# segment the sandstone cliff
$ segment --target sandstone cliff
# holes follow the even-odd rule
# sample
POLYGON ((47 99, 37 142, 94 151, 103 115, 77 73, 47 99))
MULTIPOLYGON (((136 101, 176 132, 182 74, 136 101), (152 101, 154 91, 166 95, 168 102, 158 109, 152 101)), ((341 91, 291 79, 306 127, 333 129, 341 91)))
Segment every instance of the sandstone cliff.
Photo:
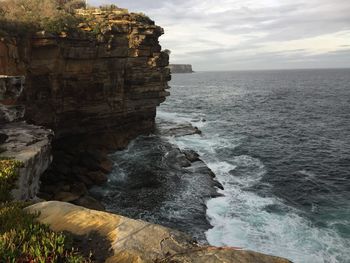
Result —
POLYGON ((169 66, 171 73, 193 73, 194 71, 192 69, 192 65, 188 64, 170 64, 169 66))
POLYGON ((85 134, 121 130, 136 134, 142 131, 150 131, 153 127, 156 108, 169 94, 166 90, 168 87, 167 82, 170 78, 170 72, 166 67, 168 63, 168 55, 162 51, 157 38, 163 34, 163 29, 155 25, 153 21, 143 15, 133 14, 121 9, 112 11, 90 10, 80 10, 79 15, 86 18, 86 22, 79 24, 80 31, 70 34, 63 32, 58 35, 40 32, 30 38, 21 39, 10 37, 0 38, 0 74, 9 75, 24 75, 26 79, 26 89, 21 99, 27 108, 25 118, 32 123, 45 126, 53 129, 58 137, 69 136, 75 134, 85 134))
POLYGON ((42 31, 31 35, 17 36, 10 33, 0 38, 0 74, 8 75, 25 76, 25 85, 18 101, 26 110, 21 112, 26 122, 51 129, 55 132, 53 144, 53 163, 42 178, 43 183, 42 188, 45 193, 40 197, 69 201, 77 200, 78 204, 94 203, 92 207, 102 209, 90 196, 86 196, 86 189, 93 185, 105 182, 106 176, 112 166, 106 157, 106 153, 125 147, 130 140, 143 133, 150 133, 154 128, 156 108, 170 93, 166 91, 171 71, 167 68, 169 57, 166 52, 162 52, 158 39, 164 31, 145 15, 130 13, 124 9, 115 8, 111 10, 103 11, 99 9, 77 10, 77 14, 83 21, 74 30, 55 34, 42 31), (77 187, 79 193, 72 193, 77 187))

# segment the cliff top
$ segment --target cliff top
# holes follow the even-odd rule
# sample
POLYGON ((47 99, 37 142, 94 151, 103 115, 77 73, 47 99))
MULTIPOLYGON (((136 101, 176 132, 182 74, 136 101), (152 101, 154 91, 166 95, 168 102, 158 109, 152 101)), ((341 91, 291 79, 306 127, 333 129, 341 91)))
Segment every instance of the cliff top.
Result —
POLYGON ((96 35, 100 33, 104 33, 111 30, 113 26, 117 24, 121 25, 136 24, 158 28, 150 18, 141 13, 131 13, 127 10, 113 5, 109 6, 103 6, 99 8, 92 7, 86 8, 84 2, 79 0, 0 0, 0 36, 16 36, 29 35, 42 31, 60 36, 65 36, 75 33, 86 33, 96 35))

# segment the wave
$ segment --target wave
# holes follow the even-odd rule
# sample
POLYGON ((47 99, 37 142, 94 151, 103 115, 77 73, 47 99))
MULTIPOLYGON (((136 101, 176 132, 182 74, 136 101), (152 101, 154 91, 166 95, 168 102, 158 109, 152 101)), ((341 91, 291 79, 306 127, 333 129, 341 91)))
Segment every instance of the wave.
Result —
MULTIPOLYGON (((181 149, 190 148, 198 152, 205 163, 213 170, 225 190, 218 190, 224 196, 211 199, 207 202, 207 215, 213 228, 206 232, 206 238, 211 245, 240 247, 288 258, 295 262, 306 263, 323 263, 350 262, 350 255, 343 255, 350 246, 350 241, 339 236, 337 232, 331 228, 316 227, 295 208, 289 206, 271 193, 265 196, 254 191, 254 186, 267 184, 261 181, 267 170, 261 160, 248 155, 242 155, 226 158, 220 155, 221 150, 225 148, 233 149, 239 145, 239 140, 224 138, 208 129, 213 123, 206 122, 202 127, 209 131, 202 136, 196 135, 167 138, 181 149)), ((186 117, 179 114, 162 111, 158 115, 161 119, 169 120, 180 123, 185 121, 197 124, 190 121, 197 117, 196 114, 186 117)), ((313 181, 314 176, 311 172, 299 171, 313 181)))

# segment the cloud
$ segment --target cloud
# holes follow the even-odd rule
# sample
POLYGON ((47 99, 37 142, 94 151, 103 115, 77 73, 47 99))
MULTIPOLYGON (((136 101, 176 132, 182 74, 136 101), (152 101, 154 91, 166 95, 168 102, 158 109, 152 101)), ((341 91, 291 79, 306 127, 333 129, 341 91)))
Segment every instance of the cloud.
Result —
POLYGON ((163 47, 172 50, 172 63, 193 63, 195 70, 222 70, 260 68, 285 68, 306 67, 350 67, 350 59, 346 62, 339 54, 346 53, 345 58, 349 58, 347 51, 350 44, 350 2, 346 0, 259 0, 156 0, 152 1, 140 0, 136 1, 124 0, 108 0, 104 1, 90 0, 91 4, 114 3, 121 7, 125 7, 132 11, 144 12, 164 28, 166 33, 160 40, 163 47))

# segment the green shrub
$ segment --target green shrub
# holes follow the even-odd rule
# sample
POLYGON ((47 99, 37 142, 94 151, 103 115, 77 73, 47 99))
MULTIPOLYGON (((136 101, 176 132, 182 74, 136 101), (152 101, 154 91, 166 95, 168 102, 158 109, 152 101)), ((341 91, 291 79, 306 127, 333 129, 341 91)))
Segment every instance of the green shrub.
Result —
POLYGON ((57 233, 52 231, 46 226, 35 221, 37 215, 29 214, 22 210, 25 204, 21 203, 2 203, 0 206, 0 262, 30 262, 35 263, 72 262, 90 262, 90 260, 85 259, 74 250, 71 245, 71 242, 67 236, 62 233, 57 233))
POLYGON ((12 198, 10 193, 14 186, 14 184, 17 179, 19 175, 19 169, 24 164, 19 161, 11 159, 6 158, 2 158, 1 160, 0 158, 0 202, 8 201, 12 198))
POLYGON ((42 30, 53 33, 59 33, 63 31, 77 30, 78 23, 82 22, 82 18, 74 15, 74 9, 86 6, 81 0, 4 0, 0 2, 0 29, 10 34, 30 34, 36 31, 42 30))

